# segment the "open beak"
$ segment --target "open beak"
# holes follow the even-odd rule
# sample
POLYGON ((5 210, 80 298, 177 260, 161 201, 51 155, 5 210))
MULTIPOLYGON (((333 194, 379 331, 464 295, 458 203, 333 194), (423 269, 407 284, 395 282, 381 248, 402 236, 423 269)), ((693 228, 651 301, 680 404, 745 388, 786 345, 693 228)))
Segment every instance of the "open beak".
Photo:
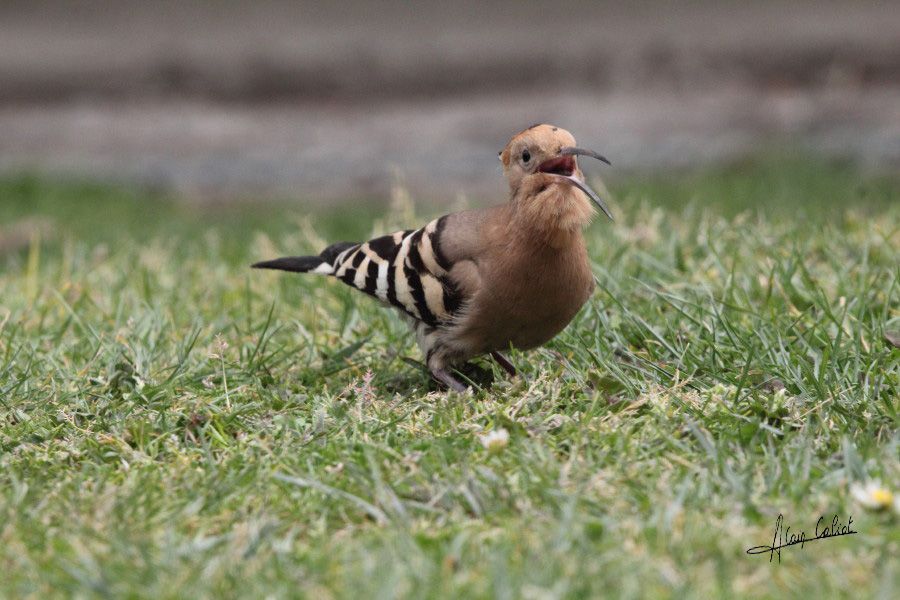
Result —
POLYGON ((603 212, 609 219, 614 220, 610 211, 606 204, 597 193, 592 190, 587 184, 574 176, 574 164, 569 168, 558 168, 564 165, 568 167, 567 161, 575 161, 567 157, 579 155, 592 157, 607 164, 611 164, 609 160, 594 151, 573 147, 565 147, 560 150, 560 158, 547 161, 539 167, 540 171, 563 180, 576 187, 586 194, 603 212))

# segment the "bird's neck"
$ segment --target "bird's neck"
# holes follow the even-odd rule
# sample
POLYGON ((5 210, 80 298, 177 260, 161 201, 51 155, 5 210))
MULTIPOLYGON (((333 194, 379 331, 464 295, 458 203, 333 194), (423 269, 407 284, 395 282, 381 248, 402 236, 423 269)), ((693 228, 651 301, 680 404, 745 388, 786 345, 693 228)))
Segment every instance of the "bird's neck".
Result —
POLYGON ((559 183, 549 177, 530 177, 513 192, 510 204, 511 213, 509 225, 511 230, 555 248, 560 248, 581 240, 581 229, 589 223, 594 214, 594 210, 589 200, 579 191, 573 187, 564 183, 559 183))

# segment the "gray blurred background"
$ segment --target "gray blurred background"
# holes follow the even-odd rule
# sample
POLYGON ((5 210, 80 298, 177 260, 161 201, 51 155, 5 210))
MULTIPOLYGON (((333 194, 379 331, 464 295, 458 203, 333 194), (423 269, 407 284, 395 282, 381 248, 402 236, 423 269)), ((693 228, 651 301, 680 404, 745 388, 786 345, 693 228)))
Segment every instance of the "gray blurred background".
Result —
POLYGON ((30 171, 136 182, 172 190, 190 199, 296 198, 308 201, 385 197, 394 180, 402 180, 418 199, 442 201, 464 195, 478 199, 504 193, 495 154, 512 134, 536 122, 551 122, 571 130, 582 144, 602 151, 614 161, 613 173, 684 168, 726 161, 769 148, 795 148, 850 159, 876 170, 896 170, 900 162, 900 2, 539 2, 291 2, 274 0, 185 2, 4 0, 0 6, 0 173, 30 171))

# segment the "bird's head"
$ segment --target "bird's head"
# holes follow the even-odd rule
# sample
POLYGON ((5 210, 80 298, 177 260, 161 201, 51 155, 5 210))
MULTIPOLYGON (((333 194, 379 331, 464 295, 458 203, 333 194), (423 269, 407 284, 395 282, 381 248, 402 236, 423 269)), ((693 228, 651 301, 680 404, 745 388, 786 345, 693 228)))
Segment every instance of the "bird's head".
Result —
POLYGON ((548 185, 574 186, 583 192, 612 220, 612 216, 605 202, 586 183, 577 161, 577 156, 588 156, 610 164, 606 158, 596 152, 577 147, 576 142, 571 133, 561 128, 547 124, 538 124, 516 134, 499 154, 504 169, 504 173, 514 193, 523 188, 543 189, 548 185))

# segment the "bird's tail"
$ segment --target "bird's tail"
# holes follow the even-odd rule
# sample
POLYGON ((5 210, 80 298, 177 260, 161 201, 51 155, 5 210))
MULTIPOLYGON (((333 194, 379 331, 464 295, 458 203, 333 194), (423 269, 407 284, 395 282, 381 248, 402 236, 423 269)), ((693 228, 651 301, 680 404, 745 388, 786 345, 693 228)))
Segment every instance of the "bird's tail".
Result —
POLYGON ((285 257, 254 263, 251 268, 270 269, 304 273, 309 272, 329 275, 334 273, 336 260, 341 253, 357 245, 356 243, 346 242, 340 242, 327 247, 319 256, 307 256, 285 257))

